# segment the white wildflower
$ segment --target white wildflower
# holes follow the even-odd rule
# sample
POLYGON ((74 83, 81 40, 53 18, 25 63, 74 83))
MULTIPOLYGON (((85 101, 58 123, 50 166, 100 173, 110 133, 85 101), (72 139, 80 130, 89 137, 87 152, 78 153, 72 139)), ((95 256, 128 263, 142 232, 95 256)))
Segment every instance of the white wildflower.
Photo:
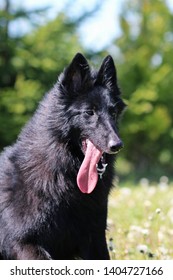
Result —
POLYGON ((149 185, 149 180, 146 178, 141 178, 140 182, 139 182, 142 187, 148 187, 149 185))
POLYGON ((141 231, 141 232, 144 236, 148 236, 149 234, 149 230, 145 228, 144 227, 141 231))
POLYGON ((169 180, 167 176, 162 176, 160 179, 160 181, 158 185, 161 191, 167 191, 168 187, 168 182, 169 180))
POLYGON ((158 248, 159 252, 163 255, 167 255, 168 253, 168 249, 162 246, 158 248))
POLYGON ((150 208, 152 204, 151 201, 147 200, 144 201, 144 205, 146 208, 150 208))
POLYGON ((160 242, 164 241, 165 237, 164 233, 162 232, 164 231, 159 230, 158 232, 158 236, 159 242, 160 242))
POLYGON ((141 231, 142 228, 140 226, 132 225, 130 227, 130 231, 142 232, 141 231))
POLYGON ((148 251, 148 246, 144 244, 139 244, 137 247, 137 251, 141 253, 146 254, 149 250, 148 251))
POLYGON ((155 210, 156 214, 160 214, 161 213, 161 209, 159 208, 158 208, 155 210))
POLYGON ((148 218, 149 221, 152 221, 153 219, 153 215, 149 215, 148 218))
POLYGON ((163 176, 160 178, 160 182, 167 184, 168 184, 169 180, 167 176, 163 176))
POLYGON ((151 196, 155 195, 155 194, 157 190, 155 186, 150 186, 148 189, 148 194, 151 196))

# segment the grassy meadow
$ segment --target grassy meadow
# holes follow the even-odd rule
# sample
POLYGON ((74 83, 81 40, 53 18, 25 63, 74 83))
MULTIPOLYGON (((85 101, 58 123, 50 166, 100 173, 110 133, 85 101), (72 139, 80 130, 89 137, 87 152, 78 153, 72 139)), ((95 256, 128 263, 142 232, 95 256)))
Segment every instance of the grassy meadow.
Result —
POLYGON ((173 259, 173 184, 168 182, 168 177, 163 176, 157 184, 151 184, 147 179, 143 178, 136 187, 130 183, 114 189, 109 198, 109 207, 108 224, 107 237, 111 258, 119 260, 149 260, 147 259, 162 260, 173 259))

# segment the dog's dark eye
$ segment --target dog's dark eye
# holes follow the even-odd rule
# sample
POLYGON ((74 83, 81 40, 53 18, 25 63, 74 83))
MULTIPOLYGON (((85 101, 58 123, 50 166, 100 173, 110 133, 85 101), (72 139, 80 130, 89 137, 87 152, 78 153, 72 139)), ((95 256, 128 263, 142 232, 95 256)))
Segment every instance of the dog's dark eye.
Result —
POLYGON ((89 116, 95 115, 94 114, 94 110, 87 110, 86 112, 85 110, 85 114, 89 116))

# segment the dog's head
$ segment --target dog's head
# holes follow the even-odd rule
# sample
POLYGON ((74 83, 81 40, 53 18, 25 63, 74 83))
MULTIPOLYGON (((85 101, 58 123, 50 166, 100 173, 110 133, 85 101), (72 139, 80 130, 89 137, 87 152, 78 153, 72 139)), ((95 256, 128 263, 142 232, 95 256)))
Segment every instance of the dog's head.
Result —
POLYGON ((89 66, 87 61, 83 55, 78 53, 73 59, 71 63, 60 76, 59 83, 59 87, 61 95, 66 101, 66 111, 68 115, 71 130, 75 131, 78 136, 75 140, 80 142, 79 146, 83 152, 84 156, 83 162, 79 171, 77 179, 79 188, 84 192, 91 192, 94 188, 98 180, 98 176, 96 167, 103 153, 117 153, 122 148, 123 144, 118 134, 118 129, 117 127, 119 118, 124 109, 125 105, 120 96, 120 91, 117 84, 117 78, 116 69, 112 57, 109 55, 104 59, 100 68, 98 71, 92 71, 89 66))

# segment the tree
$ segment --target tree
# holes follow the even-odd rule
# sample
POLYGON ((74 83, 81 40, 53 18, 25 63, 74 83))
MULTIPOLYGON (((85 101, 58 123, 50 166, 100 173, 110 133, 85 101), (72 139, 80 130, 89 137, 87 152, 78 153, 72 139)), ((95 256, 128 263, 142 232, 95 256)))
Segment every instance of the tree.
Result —
POLYGON ((39 101, 44 93, 56 82, 58 75, 69 62, 73 56, 78 51, 82 51, 82 47, 76 34, 76 27, 75 22, 70 21, 63 13, 59 14, 56 19, 46 23, 44 26, 38 26, 35 28, 28 34, 20 36, 12 36, 9 32, 9 25, 14 20, 20 17, 28 17, 35 12, 33 11, 28 13, 25 11, 13 11, 10 6, 10 0, 5 0, 6 4, 0 14, 0 44, 0 113, 1 111, 0 118, 0 149, 7 145, 12 143, 16 138, 21 128, 33 113, 39 101))
POLYGON ((123 10, 120 19, 122 31, 122 35, 114 42, 118 46, 120 51, 119 68, 119 75, 125 98, 127 99, 128 105, 128 109, 124 117, 122 131, 125 142, 124 157, 131 162, 135 171, 153 176, 156 171, 167 174, 172 173, 173 165, 173 133, 172 124, 173 108, 172 104, 173 100, 172 94, 173 82, 172 59, 173 27, 173 16, 164 1, 153 1, 146 0, 142 1, 128 1, 123 10))

